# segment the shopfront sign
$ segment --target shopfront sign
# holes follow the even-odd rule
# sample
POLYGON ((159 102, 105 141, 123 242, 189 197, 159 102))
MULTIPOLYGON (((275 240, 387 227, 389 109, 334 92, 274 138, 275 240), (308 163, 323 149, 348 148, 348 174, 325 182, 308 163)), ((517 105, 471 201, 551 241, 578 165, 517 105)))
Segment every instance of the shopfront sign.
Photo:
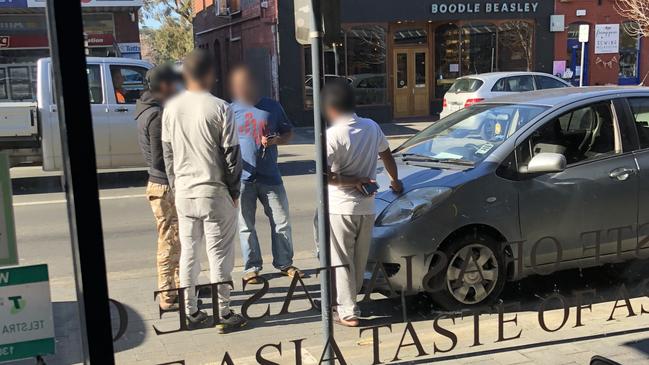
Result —
POLYGON ((597 54, 619 53, 620 25, 618 24, 595 24, 595 49, 594 53, 597 54))
POLYGON ((0 8, 26 8, 27 6, 27 0, 0 0, 0 8))
POLYGON ((536 13, 539 6, 539 2, 459 2, 457 3, 433 3, 431 7, 431 12, 434 14, 464 14, 477 13, 481 14, 500 13, 536 13))
POLYGON ((41 355, 55 354, 54 326, 47 265, 35 265, 37 266, 16 267, 4 269, 0 269, 0 362, 31 358, 41 355))
MULTIPOLYGON (((141 7, 143 4, 143 0, 81 0, 81 5, 84 7, 141 7)), ((46 0, 27 0, 27 7, 45 7, 46 0)))

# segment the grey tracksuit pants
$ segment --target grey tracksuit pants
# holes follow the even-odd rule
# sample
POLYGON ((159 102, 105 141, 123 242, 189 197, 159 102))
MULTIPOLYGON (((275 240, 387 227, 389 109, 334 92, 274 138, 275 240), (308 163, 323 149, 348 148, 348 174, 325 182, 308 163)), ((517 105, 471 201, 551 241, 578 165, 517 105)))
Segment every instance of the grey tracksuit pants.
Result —
MULTIPOLYGON (((176 198, 176 205, 178 216, 181 249, 179 271, 180 285, 187 288, 185 306, 188 314, 193 314, 198 310, 196 293, 195 289, 200 271, 200 258, 198 251, 204 237, 210 269, 210 282, 215 283, 228 281, 232 280, 231 276, 234 266, 234 248, 238 231, 237 216, 237 211, 230 196, 226 193, 208 198, 176 198)), ((229 314, 230 287, 226 285, 220 285, 218 290, 219 308, 220 316, 229 314)))
POLYGON ((341 265, 349 265, 349 270, 341 269, 336 270, 337 311, 340 318, 346 320, 360 317, 360 311, 358 307, 356 298, 363 284, 364 273, 367 263, 372 235, 375 215, 346 215, 330 214, 330 226, 331 260, 332 266, 341 265))

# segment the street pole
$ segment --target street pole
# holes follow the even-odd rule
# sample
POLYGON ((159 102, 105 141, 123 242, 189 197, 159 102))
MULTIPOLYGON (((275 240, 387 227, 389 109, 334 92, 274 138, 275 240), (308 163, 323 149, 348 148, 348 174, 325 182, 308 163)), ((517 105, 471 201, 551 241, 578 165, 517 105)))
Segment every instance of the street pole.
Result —
POLYGON ((585 51, 585 42, 581 42, 581 46, 580 65, 580 79, 579 86, 582 87, 584 83, 584 63, 585 55, 584 57, 585 51))
MULTIPOLYGON (((326 127, 323 123, 321 111, 321 100, 320 96, 321 84, 321 50, 323 33, 320 0, 311 0, 312 16, 309 35, 311 48, 312 72, 313 104, 315 139, 316 154, 317 197, 317 219, 320 267, 327 268, 320 273, 322 326, 325 349, 324 359, 331 359, 331 353, 327 344, 333 334, 333 324, 331 308, 331 274, 329 269, 331 265, 331 257, 329 241, 330 235, 328 188, 326 136, 326 127)), ((326 360, 326 364, 331 364, 331 360, 326 360)))

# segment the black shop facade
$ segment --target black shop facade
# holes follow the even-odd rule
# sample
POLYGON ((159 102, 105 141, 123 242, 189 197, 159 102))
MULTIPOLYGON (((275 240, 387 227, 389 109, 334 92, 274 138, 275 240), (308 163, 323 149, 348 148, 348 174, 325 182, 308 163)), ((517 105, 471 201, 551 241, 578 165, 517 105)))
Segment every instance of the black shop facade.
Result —
MULTIPOLYGON (((438 1, 410 0, 398 2, 391 0, 342 0, 341 16, 343 24, 343 35, 338 43, 324 45, 324 70, 327 78, 344 77, 355 89, 359 113, 381 122, 405 119, 431 119, 441 111, 443 95, 458 77, 478 73, 502 71, 531 71, 552 72, 554 38, 550 31, 550 20, 555 4, 549 0, 527 1, 468 1, 442 0, 438 1)), ((298 125, 310 125, 312 121, 312 91, 310 49, 295 42, 294 38, 292 1, 280 2, 279 16, 280 32, 280 97, 290 116, 298 125)))

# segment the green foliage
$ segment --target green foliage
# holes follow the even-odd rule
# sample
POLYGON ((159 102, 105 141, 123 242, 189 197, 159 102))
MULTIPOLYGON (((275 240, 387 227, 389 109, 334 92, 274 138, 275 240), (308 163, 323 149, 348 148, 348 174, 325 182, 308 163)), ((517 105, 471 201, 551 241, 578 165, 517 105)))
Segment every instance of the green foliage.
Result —
POLYGON ((154 63, 159 64, 166 62, 172 62, 182 60, 183 57, 193 49, 192 19, 191 6, 191 0, 144 0, 144 4, 140 13, 140 17, 141 23, 150 20, 160 24, 159 27, 152 27, 142 26, 141 40, 151 52, 154 63))
POLYGON ((144 28, 142 31, 142 41, 147 44, 152 53, 154 63, 159 64, 169 62, 179 61, 194 48, 192 29, 190 24, 184 21, 175 20, 171 18, 163 19, 162 25, 158 28, 144 28))

